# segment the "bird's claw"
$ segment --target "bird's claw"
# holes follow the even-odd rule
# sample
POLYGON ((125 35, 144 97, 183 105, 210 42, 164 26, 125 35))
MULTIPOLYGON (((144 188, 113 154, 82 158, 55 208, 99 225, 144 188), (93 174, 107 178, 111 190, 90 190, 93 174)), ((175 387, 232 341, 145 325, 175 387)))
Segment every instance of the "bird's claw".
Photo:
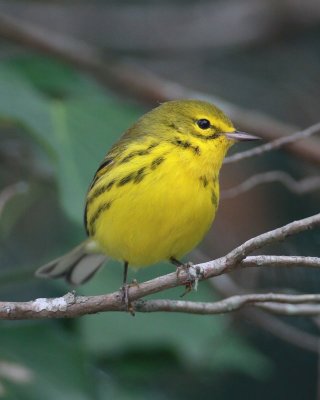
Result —
POLYGON ((177 274, 178 278, 181 273, 181 272, 185 272, 187 274, 187 278, 185 286, 185 291, 179 296, 181 297, 185 296, 188 293, 193 290, 197 290, 199 279, 204 276, 203 275, 202 269, 198 266, 195 267, 192 262, 189 262, 185 264, 181 264, 178 268, 177 266, 177 274))
POLYGON ((138 287, 139 285, 138 281, 135 279, 134 278, 130 284, 124 283, 120 290, 122 291, 122 302, 125 306, 127 312, 128 312, 133 316, 135 315, 135 311, 134 307, 130 301, 129 298, 129 288, 133 286, 138 287))
POLYGON ((128 312, 133 316, 135 315, 135 311, 133 306, 129 299, 129 289, 131 285, 125 284, 121 287, 122 295, 122 302, 125 306, 127 312, 128 312))

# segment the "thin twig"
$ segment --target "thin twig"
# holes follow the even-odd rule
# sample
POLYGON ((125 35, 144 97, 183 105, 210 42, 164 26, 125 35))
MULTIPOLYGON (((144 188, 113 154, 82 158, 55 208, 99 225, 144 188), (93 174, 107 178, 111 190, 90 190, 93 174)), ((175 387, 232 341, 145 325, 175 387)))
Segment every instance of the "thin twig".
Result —
POLYGON ((263 304, 256 304, 257 307, 261 308, 266 311, 276 314, 280 315, 297 316, 309 316, 307 317, 316 316, 320 316, 320 305, 316 304, 294 304, 296 305, 290 304, 284 304, 268 303, 263 304))
MULTIPOLYGON (((254 148, 250 150, 232 155, 232 156, 228 157, 224 160, 224 164, 232 163, 241 160, 252 157, 253 156, 260 155, 266 152, 271 151, 290 144, 295 143, 300 140, 304 139, 313 135, 320 132, 320 127, 320 122, 319 122, 303 130, 287 136, 279 138, 270 142, 254 148)), ((320 160, 320 154, 319 157, 320 160)))
POLYGON ((238 310, 247 305, 252 305, 273 313, 284 315, 295 315, 312 316, 320 314, 320 304, 308 304, 320 301, 320 295, 307 294, 303 295, 290 295, 269 293, 267 294, 259 294, 237 295, 215 302, 199 302, 167 300, 157 300, 139 301, 135 303, 135 310, 142 312, 179 312, 204 315, 226 313, 238 310))
POLYGON ((241 267, 258 267, 271 266, 282 267, 280 266, 289 267, 298 267, 296 266, 304 267, 302 266, 313 268, 320 268, 319 262, 320 258, 316 257, 291 256, 264 255, 260 255, 258 256, 249 256, 244 259, 241 263, 241 267))
POLYGON ((226 199, 233 198, 250 190, 257 186, 262 184, 269 183, 280 182, 288 189, 293 193, 300 195, 312 192, 316 190, 320 189, 320 177, 316 176, 308 177, 300 180, 296 180, 287 173, 283 171, 269 171, 263 173, 254 175, 249 178, 240 184, 234 187, 227 189, 222 190, 221 195, 221 199, 226 199))
POLYGON ((271 231, 267 232, 249 240, 229 253, 226 257, 226 264, 231 267, 233 266, 242 260, 248 255, 254 251, 272 243, 275 242, 284 240, 288 236, 299 233, 308 229, 311 229, 315 227, 320 226, 320 213, 300 220, 294 221, 284 226, 271 231))

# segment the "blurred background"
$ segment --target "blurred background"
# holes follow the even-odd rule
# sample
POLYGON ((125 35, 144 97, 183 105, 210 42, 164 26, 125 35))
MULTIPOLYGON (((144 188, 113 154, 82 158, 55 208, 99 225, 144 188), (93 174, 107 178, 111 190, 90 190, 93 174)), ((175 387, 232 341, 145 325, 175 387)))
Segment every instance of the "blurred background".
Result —
MULTIPOLYGON (((68 250, 85 237, 82 221, 85 194, 93 174, 108 149, 124 130, 142 114, 160 102, 170 98, 211 96, 231 116, 238 127, 269 139, 286 135, 320 121, 320 3, 316 0, 241 0, 91 1, 0 1, 0 300, 25 301, 40 297, 61 296, 71 289, 63 282, 37 280, 33 275, 36 268, 68 250)), ((317 399, 320 393, 319 346, 319 320, 299 317, 281 317, 248 308, 234 314, 209 316, 158 313, 130 315, 115 313, 87 316, 72 320, 2 321, 0 332, 0 398, 31 400, 98 399, 235 399, 317 399)), ((188 259, 195 261, 217 258, 249 238, 265 231, 319 212, 319 184, 295 192, 275 178, 243 193, 231 193, 227 191, 254 175, 270 171, 281 171, 298 180, 319 176, 320 141, 319 136, 299 143, 305 152, 279 150, 224 166, 221 178, 223 196, 216 221, 203 243, 188 259)), ((242 292, 287 291, 298 293, 317 293, 320 280, 318 271, 299 268, 277 269, 241 271, 200 284, 198 292, 189 294, 189 300, 210 301, 242 292)), ((313 230, 266 249, 271 254, 319 256, 320 232, 313 230)), ((118 290, 122 278, 122 270, 117 263, 110 263, 89 283, 77 290, 77 294, 94 295, 118 290)), ((172 271, 172 266, 164 264, 136 273, 130 271, 130 278, 143 281, 172 271)), ((182 293, 180 288, 155 296, 176 299, 182 293)), ((253 146, 241 144, 233 152, 243 151, 253 146)))

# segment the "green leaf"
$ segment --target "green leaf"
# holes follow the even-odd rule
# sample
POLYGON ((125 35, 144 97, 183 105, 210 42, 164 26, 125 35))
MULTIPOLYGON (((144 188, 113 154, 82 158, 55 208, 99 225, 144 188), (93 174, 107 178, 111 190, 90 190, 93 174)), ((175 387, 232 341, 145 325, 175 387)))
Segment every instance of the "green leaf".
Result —
POLYGON ((0 66, 0 119, 4 119, 14 121, 24 126, 32 137, 38 140, 46 149, 49 153, 54 147, 55 143, 53 139, 53 127, 49 105, 46 98, 40 93, 34 90, 30 84, 18 75, 5 66, 0 66))
POLYGON ((58 62, 51 58, 41 57, 34 55, 29 55, 12 58, 4 64, 11 70, 21 76, 21 78, 29 82, 34 88, 51 96, 62 98, 68 96, 75 96, 102 93, 102 90, 92 79, 85 75, 76 71, 65 64, 58 62))
POLYGON ((56 143, 60 150, 58 156, 58 167, 57 174, 63 204, 68 214, 74 219, 78 221, 82 220, 85 195, 95 171, 105 155, 107 151, 124 130, 138 117, 137 111, 104 96, 78 98, 65 101, 52 101, 51 106, 55 138, 56 143))
POLYGON ((1 327, 0 334, 1 348, 0 355, 1 361, 5 361, 17 363, 27 369, 32 374, 30 383, 22 383, 18 384, 10 381, 5 382, 5 386, 9 396, 7 397, 13 399, 22 398, 25 400, 54 400, 58 399, 63 400, 79 400, 92 399, 92 382, 87 370, 86 357, 79 343, 71 335, 65 334, 61 329, 57 330, 52 323, 46 323, 37 323, 13 325, 5 325, 1 327))
POLYGON ((41 144, 54 161, 56 169, 62 204, 68 215, 77 222, 82 221, 85 195, 95 171, 109 148, 125 129, 131 125, 142 112, 136 108, 123 104, 109 96, 103 95, 93 85, 87 94, 64 100, 52 99, 44 96, 14 71, 4 67, 0 67, 0 118, 13 120, 27 128, 27 132, 41 144))

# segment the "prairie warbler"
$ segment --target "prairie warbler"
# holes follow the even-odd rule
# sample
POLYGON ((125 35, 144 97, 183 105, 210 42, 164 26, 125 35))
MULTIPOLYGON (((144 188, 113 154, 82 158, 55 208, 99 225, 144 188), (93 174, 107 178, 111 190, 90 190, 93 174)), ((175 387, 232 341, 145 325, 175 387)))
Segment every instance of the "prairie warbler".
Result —
POLYGON ((40 268, 37 272, 37 276, 55 278, 64 276, 70 283, 80 284, 88 280, 104 262, 108 256, 124 263, 124 284, 125 286, 128 265, 139 267, 147 266, 162 260, 168 260, 177 265, 180 258, 196 246, 208 230, 215 216, 219 200, 219 187, 218 174, 227 151, 237 140, 254 140, 258 137, 237 131, 227 116, 215 106, 206 102, 194 100, 179 100, 164 103, 144 115, 130 128, 123 135, 107 154, 95 174, 87 195, 85 211, 85 225, 89 238, 67 254, 40 268))

